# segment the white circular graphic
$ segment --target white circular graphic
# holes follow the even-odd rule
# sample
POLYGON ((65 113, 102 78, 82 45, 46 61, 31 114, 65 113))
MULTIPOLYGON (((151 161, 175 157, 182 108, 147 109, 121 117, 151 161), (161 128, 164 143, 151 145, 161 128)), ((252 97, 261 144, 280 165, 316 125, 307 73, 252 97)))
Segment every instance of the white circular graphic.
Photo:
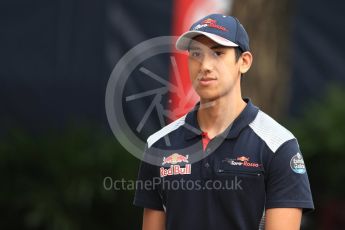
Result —
MULTIPOLYGON (((164 124, 164 117, 168 117, 175 121, 175 118, 169 117, 169 110, 164 109, 160 101, 162 96, 170 92, 177 93, 181 100, 180 106, 186 105, 189 100, 193 99, 193 95, 190 91, 186 94, 181 91, 182 86, 173 84, 156 74, 154 70, 148 69, 140 64, 144 61, 160 54, 170 54, 174 52, 185 54, 186 53, 173 49, 177 37, 171 36, 163 36, 147 40, 139 44, 126 53, 115 66, 111 74, 107 85, 105 99, 105 105, 107 117, 110 126, 113 133, 121 145, 130 153, 136 157, 149 163, 157 165, 162 165, 163 159, 163 155, 156 154, 150 155, 143 155, 145 149, 146 143, 140 139, 138 133, 135 133, 129 126, 125 118, 123 104, 123 100, 126 103, 135 100, 139 100, 143 97, 149 95, 154 96, 152 102, 143 115, 143 119, 137 125, 136 131, 140 132, 143 128, 150 114, 154 108, 158 111, 158 115, 162 129, 166 124, 164 124), (127 81, 136 68, 143 74, 143 82, 146 77, 156 80, 164 86, 151 90, 142 92, 138 92, 132 95, 126 96, 123 95, 125 86, 127 81)), ((189 164, 198 161, 208 156, 222 143, 224 139, 223 135, 214 143, 212 151, 205 154, 200 146, 200 151, 195 152, 195 146, 191 146, 187 148, 179 149, 169 149, 169 152, 175 152, 184 155, 189 155, 189 164)), ((180 77, 176 62, 173 55, 169 56, 176 77, 180 77)), ((156 153, 164 153, 168 150, 150 148, 156 153)), ((186 124, 186 128, 194 132, 199 132, 193 127, 191 127, 186 124)), ((168 147, 170 142, 169 137, 164 137, 165 141, 168 147)), ((180 83, 179 78, 175 82, 180 83)))

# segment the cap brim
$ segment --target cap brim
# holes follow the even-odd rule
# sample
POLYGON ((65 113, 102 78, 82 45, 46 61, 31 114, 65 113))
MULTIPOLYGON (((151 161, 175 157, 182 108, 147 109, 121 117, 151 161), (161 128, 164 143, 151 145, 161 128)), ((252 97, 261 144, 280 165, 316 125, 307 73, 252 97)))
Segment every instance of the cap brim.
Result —
POLYGON ((189 48, 190 43, 193 38, 199 35, 203 35, 209 38, 215 42, 221 45, 231 47, 238 47, 239 45, 226 39, 222 37, 211 33, 200 31, 188 31, 184 33, 177 39, 176 44, 176 49, 179 50, 188 50, 189 48))

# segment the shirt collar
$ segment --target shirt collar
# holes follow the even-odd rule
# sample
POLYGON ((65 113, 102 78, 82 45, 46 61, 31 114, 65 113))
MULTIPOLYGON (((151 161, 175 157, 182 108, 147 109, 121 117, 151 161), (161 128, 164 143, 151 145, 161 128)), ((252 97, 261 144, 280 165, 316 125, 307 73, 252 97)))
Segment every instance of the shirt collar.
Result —
MULTIPOLYGON (((242 130, 254 120, 259 110, 256 106, 254 106, 249 98, 244 98, 244 100, 247 104, 244 109, 229 127, 221 134, 220 135, 225 138, 229 139, 232 138, 236 138, 242 130)), ((188 140, 196 137, 201 136, 202 132, 198 123, 197 118, 197 112, 200 105, 199 101, 194 108, 187 115, 185 121, 184 127, 186 130, 185 135, 185 139, 188 140)))

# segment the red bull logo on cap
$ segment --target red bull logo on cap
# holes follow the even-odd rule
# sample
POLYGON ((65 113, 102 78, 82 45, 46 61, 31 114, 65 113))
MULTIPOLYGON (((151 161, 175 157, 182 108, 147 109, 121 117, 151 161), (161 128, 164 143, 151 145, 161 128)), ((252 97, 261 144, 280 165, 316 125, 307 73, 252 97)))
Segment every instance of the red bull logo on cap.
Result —
POLYGON ((188 163, 188 155, 184 156, 180 154, 176 153, 173 154, 167 157, 163 157, 163 161, 162 165, 169 164, 174 164, 181 163, 183 162, 188 163))
POLYGON ((202 23, 207 24, 216 24, 217 23, 216 20, 209 18, 205 19, 202 23))
POLYGON ((199 30, 201 28, 205 27, 209 27, 224 31, 228 31, 227 30, 225 27, 218 25, 216 20, 209 18, 206 19, 201 22, 201 24, 198 24, 195 28, 194 26, 194 30, 199 30))

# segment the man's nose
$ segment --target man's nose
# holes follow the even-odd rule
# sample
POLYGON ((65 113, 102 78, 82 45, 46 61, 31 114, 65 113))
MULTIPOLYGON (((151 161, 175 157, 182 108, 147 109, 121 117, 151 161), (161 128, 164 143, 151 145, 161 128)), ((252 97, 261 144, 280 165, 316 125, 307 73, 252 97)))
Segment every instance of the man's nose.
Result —
POLYGON ((204 56, 201 61, 201 71, 205 72, 210 71, 213 69, 214 61, 211 57, 208 56, 210 55, 204 55, 204 56))

